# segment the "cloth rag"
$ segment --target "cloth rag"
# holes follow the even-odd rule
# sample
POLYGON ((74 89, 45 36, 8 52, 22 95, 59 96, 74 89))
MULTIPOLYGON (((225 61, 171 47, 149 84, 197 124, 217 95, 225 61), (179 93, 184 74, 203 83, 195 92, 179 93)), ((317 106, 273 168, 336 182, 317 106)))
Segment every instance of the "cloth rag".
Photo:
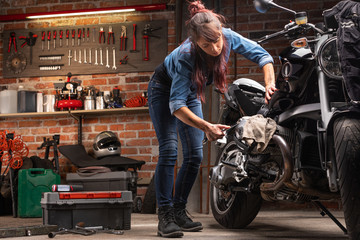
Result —
POLYGON ((273 119, 269 118, 264 118, 264 116, 260 114, 256 114, 258 115, 251 116, 246 122, 243 128, 243 132, 242 139, 250 146, 255 142, 257 143, 256 144, 253 150, 253 153, 260 153, 264 151, 276 130, 276 123, 273 119))

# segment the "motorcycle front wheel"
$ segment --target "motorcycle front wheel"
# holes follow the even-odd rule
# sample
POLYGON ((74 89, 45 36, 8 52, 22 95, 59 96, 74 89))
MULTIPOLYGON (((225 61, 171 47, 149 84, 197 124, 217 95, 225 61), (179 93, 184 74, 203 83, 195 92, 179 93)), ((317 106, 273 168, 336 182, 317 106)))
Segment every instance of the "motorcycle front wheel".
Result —
POLYGON ((340 190, 344 213, 345 221, 350 239, 360 239, 360 119, 345 117, 341 117, 334 122, 334 135, 335 151, 337 164, 339 183, 340 190))
MULTIPOLYGON (((210 194, 210 202, 213 215, 217 222, 224 227, 234 229, 244 228, 252 222, 257 215, 261 207, 262 203, 262 199, 260 193, 236 192, 229 191, 223 190, 217 188, 211 183, 210 194)), ((229 141, 220 151, 216 161, 216 165, 218 165, 223 154, 226 154, 227 150, 234 150, 233 147, 228 147, 229 144, 236 145, 234 143, 229 141)))

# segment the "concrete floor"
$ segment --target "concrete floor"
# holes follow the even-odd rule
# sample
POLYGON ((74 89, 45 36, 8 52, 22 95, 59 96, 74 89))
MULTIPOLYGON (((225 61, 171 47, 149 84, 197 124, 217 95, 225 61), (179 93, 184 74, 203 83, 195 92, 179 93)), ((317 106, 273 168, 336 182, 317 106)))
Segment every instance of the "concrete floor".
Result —
MULTIPOLYGON (((183 239, 204 239, 208 240, 213 239, 240 240, 254 240, 277 239, 287 240, 294 239, 310 239, 323 240, 335 239, 337 240, 348 239, 340 229, 328 216, 322 217, 318 211, 304 211, 298 210, 294 211, 284 210, 261 210, 257 217, 246 229, 236 230, 225 229, 218 224, 211 214, 205 214, 191 213, 195 221, 201 221, 204 227, 203 232, 185 232, 183 239)), ((72 234, 56 235, 54 239, 66 240, 73 239, 102 239, 106 240, 115 239, 142 239, 158 239, 162 239, 157 236, 157 215, 153 214, 137 214, 133 213, 131 216, 131 230, 126 230, 123 235, 117 235, 100 233, 89 236, 84 236, 76 234, 72 234)), ((14 218, 11 216, 0 216, 0 228, 12 226, 24 226, 39 225, 43 222, 41 218, 14 218)), ((5 239, 28 240, 42 240, 49 239, 47 235, 38 235, 36 236, 31 236, 12 238, 5 239)), ((341 223, 344 224, 343 212, 339 211, 331 212, 336 216, 341 223)))

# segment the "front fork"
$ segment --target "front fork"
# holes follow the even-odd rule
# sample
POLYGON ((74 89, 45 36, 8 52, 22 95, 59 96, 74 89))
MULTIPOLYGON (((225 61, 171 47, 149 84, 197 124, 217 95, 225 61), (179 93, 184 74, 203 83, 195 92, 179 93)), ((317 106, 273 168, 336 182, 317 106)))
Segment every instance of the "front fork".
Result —
POLYGON ((317 70, 320 102, 321 118, 318 122, 317 126, 318 136, 318 140, 320 156, 323 169, 325 169, 327 173, 327 177, 329 182, 329 187, 332 192, 337 192, 338 190, 336 162, 335 155, 330 153, 333 151, 333 148, 329 149, 327 134, 328 125, 334 113, 334 109, 330 105, 330 101, 328 89, 328 83, 326 79, 325 75, 322 71, 318 65, 317 70), (330 159, 330 161, 327 160, 330 159))

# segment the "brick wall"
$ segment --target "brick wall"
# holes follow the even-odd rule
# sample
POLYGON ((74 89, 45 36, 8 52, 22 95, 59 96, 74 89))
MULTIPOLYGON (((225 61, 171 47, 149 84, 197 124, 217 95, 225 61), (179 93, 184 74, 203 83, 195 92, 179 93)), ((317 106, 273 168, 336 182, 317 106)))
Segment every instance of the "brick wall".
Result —
MULTIPOLYGON (((156 138, 148 112, 135 114, 127 113, 114 115, 90 116, 84 118, 82 125, 83 136, 82 141, 87 150, 90 150, 93 140, 98 133, 105 130, 113 131, 121 138, 122 150, 122 155, 147 162, 139 173, 139 178, 151 178, 155 168, 158 152, 156 138)), ((1 119, 1 130, 14 131, 16 135, 21 135, 30 150, 29 156, 37 155, 44 158, 45 149, 37 150, 43 141, 43 137, 50 138, 55 134, 60 134, 60 145, 77 144, 78 136, 78 123, 75 119, 65 116, 48 117, 14 118, 1 119)), ((174 11, 157 11, 140 13, 103 15, 68 18, 20 21, 0 23, 0 32, 8 30, 42 28, 75 25, 118 23, 128 21, 139 21, 168 20, 168 51, 174 50, 175 46, 174 11)), ((1 2, 0 14, 5 15, 39 12, 111 7, 120 6, 164 3, 169 1, 150 0, 104 1, 90 1, 28 0, 22 1, 6 0, 1 2)), ((139 95, 145 91, 152 72, 141 72, 137 73, 129 73, 107 74, 75 76, 81 81, 84 87, 92 85, 101 91, 111 90, 116 86, 120 87, 122 99, 127 99, 139 95)), ((31 90, 37 90, 47 94, 55 94, 53 83, 61 79, 65 80, 66 76, 27 78, 15 78, 11 79, 2 77, 3 63, 3 47, 7 48, 7 40, 3 41, 1 37, 0 44, 0 87, 8 87, 15 90, 20 84, 31 90)), ((60 155, 60 166, 63 179, 65 174, 77 169, 64 157, 60 155)), ((139 188, 139 194, 143 195, 146 189, 139 188)))
MULTIPOLYGON (((153 175, 158 155, 157 142, 151 121, 147 113, 125 114, 87 117, 83 123, 83 144, 89 149, 96 134, 101 131, 108 130, 116 132, 122 140, 122 155, 147 162, 139 173, 140 177, 149 178, 153 175)), ((280 30, 293 16, 283 11, 272 9, 266 14, 260 14, 254 9, 252 0, 221 0, 217 5, 220 10, 228 19, 228 26, 245 36, 255 39, 268 33, 280 30)), ((77 122, 69 117, 42 117, 40 118, 10 118, 1 120, 1 128, 20 134, 30 149, 30 155, 36 155, 43 157, 45 151, 36 149, 42 143, 43 137, 50 137, 55 134, 61 134, 61 144, 77 144, 77 122)), ((85 17, 51 19, 0 23, 0 34, 5 30, 41 28, 74 25, 116 23, 128 21, 168 20, 168 52, 175 48, 175 12, 171 10, 164 11, 124 14, 119 14, 85 17)), ((100 1, 82 0, 26 0, 22 1, 8 0, 1 0, 0 15, 20 14, 24 13, 105 7, 158 3, 165 3, 174 4, 175 0, 171 1, 153 0, 100 1)), ((90 75, 78 76, 85 86, 94 85, 102 91, 111 89, 116 86, 120 87, 123 99, 138 95, 147 89, 147 84, 152 72, 140 72, 138 73, 129 73, 90 75)), ((53 84, 61 78, 65 80, 65 76, 32 78, 3 79, 2 75, 3 63, 2 49, 6 44, 0 39, 0 87, 16 87, 23 84, 30 89, 36 89, 46 93, 54 93, 53 84)), ((328 9, 340 1, 328 0, 275 0, 276 3, 297 11, 307 11, 310 22, 315 23, 322 21, 321 14, 323 9, 328 9)), ((231 57, 229 63, 229 81, 241 77, 253 78, 262 83, 261 72, 256 65, 239 56, 231 57)), ((277 41, 263 46, 274 56, 277 64, 277 57, 284 45, 285 41, 277 41)), ((61 157, 61 169, 63 173, 76 170, 65 158, 61 157)), ((139 194, 143 194, 146 189, 139 188, 139 194)), ((275 69, 278 73, 278 64, 275 69)))

